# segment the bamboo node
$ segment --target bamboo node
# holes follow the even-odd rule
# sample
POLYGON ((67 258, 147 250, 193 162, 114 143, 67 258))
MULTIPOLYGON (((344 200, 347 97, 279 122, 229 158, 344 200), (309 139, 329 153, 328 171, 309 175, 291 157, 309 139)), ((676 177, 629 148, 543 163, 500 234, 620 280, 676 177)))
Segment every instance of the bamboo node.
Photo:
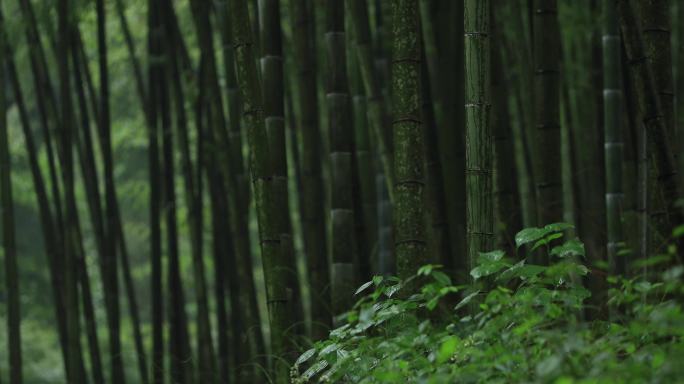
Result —
POLYGON ((481 231, 467 230, 467 234, 471 235, 490 236, 494 236, 494 234, 493 232, 485 231, 481 231))
POLYGON ((475 167, 470 167, 466 169, 466 175, 471 174, 478 175, 489 175, 493 173, 491 169, 487 168, 475 167))
POLYGON ((428 243, 424 240, 418 239, 402 239, 400 240, 396 240, 395 242, 395 246, 399 245, 408 244, 422 245, 426 245, 428 243))
POLYGON ((399 123, 406 122, 411 122, 419 124, 423 122, 419 119, 415 117, 411 116, 407 116, 405 117, 400 117, 392 121, 392 125, 399 123))
POLYGON ((391 63, 394 64, 408 63, 413 64, 420 64, 420 59, 419 59, 407 57, 405 58, 397 58, 392 60, 391 63))

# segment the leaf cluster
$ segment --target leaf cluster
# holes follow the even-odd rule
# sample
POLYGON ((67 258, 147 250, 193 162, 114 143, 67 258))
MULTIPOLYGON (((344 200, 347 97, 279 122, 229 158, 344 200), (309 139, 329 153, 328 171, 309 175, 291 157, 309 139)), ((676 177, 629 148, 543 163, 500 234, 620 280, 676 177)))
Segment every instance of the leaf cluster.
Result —
POLYGON ((525 259, 516 262, 501 251, 480 254, 477 266, 471 270, 472 284, 456 286, 437 265, 426 265, 405 282, 393 277, 377 276, 357 289, 356 295, 364 294, 345 316, 346 322, 301 355, 292 368, 293 382, 380 383, 501 383, 524 382, 553 383, 617 383, 678 382, 684 374, 684 366, 679 363, 684 357, 684 313, 681 302, 684 286, 680 283, 684 268, 678 266, 664 272, 651 281, 640 278, 609 277, 611 319, 587 321, 585 314, 591 292, 582 286, 582 277, 590 272, 581 262, 584 255, 584 245, 577 239, 563 240, 563 232, 570 227, 559 223, 545 227, 522 230, 516 237, 517 246, 527 245, 531 251, 546 249, 552 261, 548 266, 527 264, 525 259))

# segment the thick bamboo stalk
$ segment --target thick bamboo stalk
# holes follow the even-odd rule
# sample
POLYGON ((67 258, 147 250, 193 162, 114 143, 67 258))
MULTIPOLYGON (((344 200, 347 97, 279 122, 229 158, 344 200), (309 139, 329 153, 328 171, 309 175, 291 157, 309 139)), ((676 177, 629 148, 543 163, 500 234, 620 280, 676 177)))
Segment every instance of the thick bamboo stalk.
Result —
POLYGON ((534 87, 536 142, 537 149, 534 172, 537 192, 538 216, 540 225, 561 221, 563 209, 562 202, 562 178, 560 152, 560 80, 560 37, 557 16, 557 0, 535 0, 533 12, 534 37, 534 87))
POLYGON ((439 157, 443 193, 445 201, 445 212, 448 223, 448 236, 446 240, 451 244, 451 253, 443 256, 442 260, 447 270, 462 273, 465 265, 462 253, 465 248, 465 227, 463 223, 464 211, 464 177, 463 114, 462 68, 463 48, 461 38, 463 25, 442 19, 453 16, 462 18, 463 7, 462 2, 453 2, 449 4, 432 0, 420 0, 420 9, 422 36, 422 42, 424 46, 427 71, 427 77, 424 81, 430 81, 431 101, 434 115, 436 133, 434 149, 428 149, 428 154, 436 150, 439 157), (452 42, 455 33, 457 40, 452 42))
MULTIPOLYGON (((513 107, 510 111, 514 121, 512 128, 514 139, 516 166, 519 177, 519 192, 521 201, 522 221, 524 227, 537 226, 537 206, 536 191, 533 172, 533 159, 534 155, 533 140, 533 115, 530 105, 524 101, 532 98, 532 77, 531 51, 529 39, 525 37, 526 28, 524 24, 523 13, 518 7, 506 2, 509 7, 508 14, 512 14, 511 21, 512 34, 523 38, 511 38, 508 33, 502 35, 502 43, 504 48, 502 54, 502 61, 513 63, 504 67, 507 83, 513 84, 514 92, 510 97, 513 107)), ((502 7, 494 7, 494 12, 499 12, 502 7)))
POLYGON ((511 168, 511 164, 515 164, 514 139, 509 112, 509 97, 506 91, 506 84, 503 67, 501 31, 496 25, 495 11, 491 15, 493 21, 492 34, 491 64, 492 68, 491 83, 493 99, 492 101, 494 114, 492 124, 495 165, 495 169, 496 223, 495 223, 498 246, 510 255, 515 254, 515 234, 522 229, 522 213, 520 207, 520 198, 518 184, 518 171, 516 167, 511 168))
POLYGON ((426 204, 428 225, 428 248, 430 256, 430 262, 447 265, 451 261, 452 251, 449 239, 449 227, 447 218, 442 173, 442 164, 439 156, 436 120, 435 113, 436 107, 432 98, 431 84, 428 74, 429 70, 425 57, 427 52, 423 51, 423 59, 421 67, 421 93, 422 103, 421 118, 424 124, 425 136, 426 204))
POLYGON ((351 124, 351 104, 347 74, 344 2, 340 0, 329 0, 326 4, 325 50, 327 62, 326 83, 325 89, 328 112, 329 145, 331 169, 330 187, 331 191, 331 204, 330 209, 332 266, 331 287, 333 315, 338 315, 347 310, 352 303, 352 296, 357 277, 355 271, 354 260, 356 260, 356 238, 354 228, 354 207, 352 186, 353 148, 353 128, 351 124))
POLYGON ((330 282, 327 254, 327 246, 324 205, 324 192, 322 176, 321 142, 321 129, 319 125, 319 108, 317 94, 317 73, 314 42, 310 35, 314 21, 311 10, 305 0, 290 0, 290 7, 293 29, 293 58, 296 71, 296 96, 299 101, 299 110, 296 116, 301 144, 300 150, 302 185, 302 224, 311 291, 312 337, 317 340, 326 337, 331 325, 331 319, 329 307, 330 299, 329 280, 330 282))
POLYGON ((250 154, 249 164, 256 206, 262 256, 263 261, 271 331, 271 346, 273 354, 284 358, 274 361, 274 377, 277 382, 286 382, 288 375, 288 345, 286 332, 290 324, 291 305, 287 291, 288 278, 282 271, 287 269, 288 265, 283 253, 282 239, 278 229, 278 216, 286 212, 286 207, 277 204, 283 200, 276 197, 277 189, 273 182, 273 171, 270 165, 271 157, 269 151, 268 135, 265 124, 261 88, 256 65, 252 34, 249 23, 247 4, 246 0, 235 0, 230 2, 231 25, 232 25, 237 78, 242 102, 242 108, 250 154))
MULTIPOLYGON (((368 99, 364 94, 358 59, 351 49, 347 57, 350 68, 350 88, 352 96, 352 105, 354 137, 354 184, 353 188, 358 258, 357 265, 357 272, 362 281, 367 281, 372 277, 371 266, 371 255, 377 244, 376 201, 375 172, 369 134, 368 113, 368 99)), ((348 49, 353 45, 349 44, 348 49)))
POLYGON ((624 200, 622 171, 623 163, 622 114, 622 94, 621 83, 622 79, 621 62, 621 43, 615 5, 613 0, 603 0, 603 35, 602 39, 603 59, 603 86, 605 154, 606 186, 607 242, 608 259, 612 270, 616 273, 625 273, 624 260, 617 255, 624 245, 622 225, 623 200, 624 200))
POLYGON ((392 127, 395 147, 394 171, 396 179, 394 204, 395 208, 394 219, 397 271, 400 277, 406 278, 414 274, 420 266, 427 262, 427 249, 424 200, 425 196, 425 167, 424 135, 420 112, 420 37, 418 5, 417 0, 399 0, 394 3, 392 28, 393 38, 392 67, 391 65, 393 110, 392 127))
MULTIPOLYGON (((653 83, 660 105, 664 124, 667 135, 672 141, 671 147, 674 160, 678 160, 674 120, 674 90, 672 66, 671 29, 669 0, 641 0, 634 4, 636 10, 638 10, 644 46, 644 53, 652 69, 653 83)), ((650 252, 662 251, 671 233, 671 224, 667 217, 667 208, 662 193, 657 185, 658 181, 655 172, 651 172, 649 179, 650 196, 649 201, 650 206, 649 213, 651 223, 651 237, 650 252)))
POLYGON ((488 1, 476 0, 469 0, 465 2, 464 13, 465 79, 466 137, 466 206, 467 244, 469 264, 473 268, 480 252, 490 251, 494 241, 493 214, 493 178, 492 172, 493 154, 490 115, 491 106, 489 14, 490 10, 488 1))
POLYGON ((682 214, 676 203, 680 193, 677 176, 677 168, 672 150, 673 142, 669 136, 665 119, 657 92, 651 66, 647 58, 639 22, 630 3, 626 0, 618 0, 616 4, 619 18, 621 31, 627 57, 629 61, 629 68, 630 78, 635 90, 639 120, 643 122, 648 140, 648 145, 655 163, 658 189, 664 202, 665 214, 664 220, 669 228, 682 222, 682 214))
MULTIPOLYGON (((228 191, 228 209, 230 217, 230 227, 233 234, 233 244, 235 248, 235 257, 242 295, 240 301, 244 309, 244 325, 247 332, 239 335, 246 337, 252 347, 249 359, 262 366, 266 365, 266 356, 264 336, 261 330, 260 314, 258 309, 253 272, 255 263, 250 249, 248 225, 248 207, 250 200, 250 186, 246 172, 245 161, 242 154, 243 146, 240 97, 235 70, 235 62, 231 26, 227 1, 221 1, 219 11, 219 18, 220 32, 223 49, 223 59, 226 88, 227 104, 229 159, 220 163, 229 165, 223 170, 226 187, 233 185, 234 190, 223 188, 228 191)), ((256 374, 260 375, 264 372, 257 370, 256 374)), ((222 113, 217 116, 220 122, 222 113)), ((221 140, 221 136, 217 136, 216 140, 221 140)), ((244 379, 249 381, 249 376, 244 379)))
POLYGON ((368 100, 368 107, 369 121, 373 131, 374 138, 387 182, 388 190, 390 194, 390 200, 393 200, 394 184, 393 146, 391 132, 387 127, 388 117, 386 102, 383 96, 380 83, 380 71, 376 68, 373 58, 373 50, 369 23, 368 4, 362 0, 349 0, 352 20, 354 27, 355 48, 366 96, 368 100))
POLYGON ((269 142, 269 152, 277 198, 283 200, 275 203, 284 209, 278 215, 278 228, 281 238, 283 251, 286 256, 286 269, 280 272, 286 274, 292 302, 292 320, 296 326, 291 330, 299 334, 304 330, 300 288, 293 244, 288 192, 288 169, 285 133, 285 112, 284 108, 285 86, 283 76, 283 70, 282 33, 280 24, 281 16, 279 0, 258 0, 260 19, 259 23, 261 43, 260 71, 262 80, 262 89, 265 125, 269 142))

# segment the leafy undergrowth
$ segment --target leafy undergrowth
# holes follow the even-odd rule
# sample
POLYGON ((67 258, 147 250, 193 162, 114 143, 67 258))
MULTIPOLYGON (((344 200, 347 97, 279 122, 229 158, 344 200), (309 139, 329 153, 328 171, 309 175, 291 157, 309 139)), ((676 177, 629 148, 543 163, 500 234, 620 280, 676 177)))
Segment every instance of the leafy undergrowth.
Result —
POLYGON ((526 229, 516 236, 517 245, 546 251, 551 259, 550 266, 534 265, 512 259, 500 251, 481 254, 478 266, 471 271, 474 284, 456 287, 438 266, 424 266, 409 280, 378 276, 358 289, 357 296, 364 295, 346 316, 346 323, 299 357, 291 371, 293 383, 326 382, 351 383, 507 383, 528 382, 551 383, 669 383, 684 382, 684 313, 680 304, 684 291, 681 281, 684 269, 678 266, 657 274, 651 281, 614 277, 606 278, 611 288, 605 306, 592 306, 591 293, 581 284, 589 272, 583 264, 584 246, 576 238, 561 243, 565 225, 557 224, 539 228, 526 229), (610 320, 585 320, 588 313, 610 313, 610 320))

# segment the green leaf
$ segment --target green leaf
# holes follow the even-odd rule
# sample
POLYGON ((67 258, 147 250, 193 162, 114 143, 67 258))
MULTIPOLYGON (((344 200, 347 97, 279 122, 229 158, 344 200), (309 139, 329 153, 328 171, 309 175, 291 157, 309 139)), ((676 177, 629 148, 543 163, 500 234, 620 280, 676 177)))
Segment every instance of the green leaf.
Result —
POLYGON ((684 225, 679 225, 673 229, 673 237, 677 238, 680 237, 684 236, 684 225))
POLYGON ((477 267, 471 270, 470 275, 476 280, 477 280, 483 277, 488 276, 497 272, 505 268, 508 264, 501 262, 493 262, 495 263, 484 264, 477 267))
POLYGON ((333 344, 330 344, 321 350, 318 355, 321 357, 325 356, 339 349, 340 348, 340 344, 336 343, 331 343, 333 344))
POLYGON ((580 241, 576 239, 571 239, 573 240, 569 240, 563 244, 555 247, 551 250, 550 254, 561 258, 565 258, 571 256, 578 256, 585 257, 586 254, 584 244, 580 241))
POLYGON ((484 253, 479 253, 478 262, 481 264, 485 263, 498 261, 502 259, 505 255, 505 253, 501 250, 497 250, 493 251, 484 253))
POLYGON ((313 348, 306 351, 296 360, 295 364, 296 366, 300 365, 310 359, 315 354, 316 350, 317 349, 313 348))
POLYGON ((459 339, 453 336, 447 338, 447 340, 442 343, 437 354, 437 363, 442 364, 449 360, 454 354, 458 345, 459 339))
POLYGON ((357 295, 365 290, 375 283, 372 280, 365 283, 358 288, 354 294, 355 295, 357 295))
POLYGON ((435 267, 434 265, 428 264, 423 266, 418 269, 417 274, 419 276, 426 276, 430 274, 435 267))
POLYGON ((328 366, 328 362, 325 360, 320 360, 315 364, 308 369, 302 374, 301 378, 305 380, 309 380, 328 366))
POLYGON ((447 286, 452 284, 450 277, 443 272, 439 271, 433 271, 432 275, 434 279, 442 285, 447 286))
POLYGON ((434 309, 437 305, 439 301, 440 296, 438 296, 431 298, 425 305, 430 311, 434 310, 434 309))
POLYGON ((455 306, 454 310, 457 310, 463 307, 469 303, 472 299, 476 297, 480 292, 479 290, 476 291, 468 295, 455 306))
POLYGON ((528 228, 524 229, 516 234, 515 238, 516 246, 519 247, 526 244, 538 241, 538 240, 542 238, 551 231, 546 229, 541 228, 537 228, 533 227, 534 228, 528 228))

